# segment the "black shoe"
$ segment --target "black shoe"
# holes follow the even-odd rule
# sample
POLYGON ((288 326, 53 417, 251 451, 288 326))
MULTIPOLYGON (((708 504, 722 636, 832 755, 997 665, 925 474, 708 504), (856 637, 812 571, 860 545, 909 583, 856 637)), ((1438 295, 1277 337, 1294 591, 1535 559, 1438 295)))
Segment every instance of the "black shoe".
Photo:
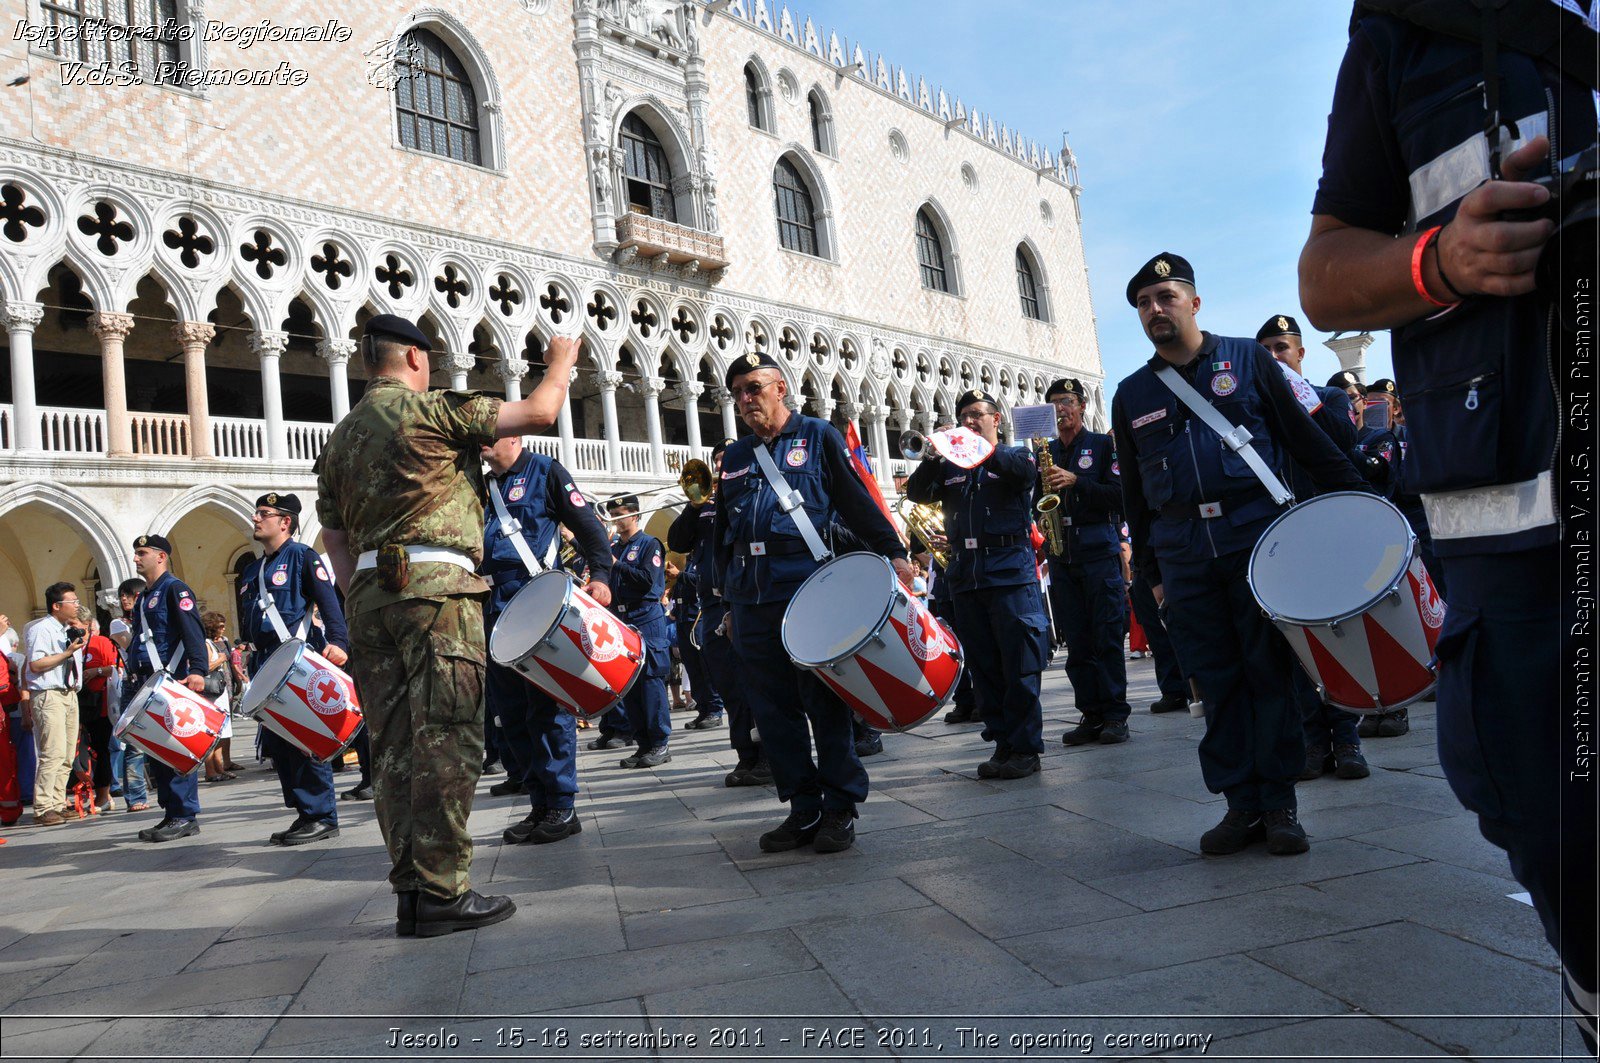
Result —
POLYGON ((1365 778, 1370 775, 1370 769, 1358 745, 1342 745, 1334 747, 1335 773, 1338 778, 1350 780, 1365 778))
POLYGON ((662 745, 651 748, 637 756, 636 768, 652 768, 672 761, 672 756, 667 745, 662 745))
POLYGON ((1363 714, 1358 724, 1358 738, 1369 738, 1377 736, 1379 723, 1383 714, 1363 714))
POLYGON ((1012 754, 1009 748, 997 745, 988 760, 978 765, 977 772, 978 777, 982 779, 990 779, 999 777, 999 769, 1011 758, 1012 754))
POLYGON ((273 844, 282 845, 287 837, 297 831, 305 824, 311 821, 302 816, 297 816, 296 820, 287 828, 269 835, 269 842, 273 844))
POLYGON ((1186 695, 1170 695, 1164 694, 1160 699, 1150 705, 1150 713, 1157 714, 1186 710, 1188 706, 1189 701, 1186 695))
POLYGON ((759 846, 762 851, 772 853, 789 851, 811 842, 816 836, 822 821, 822 813, 815 811, 792 811, 785 821, 776 828, 760 836, 759 846))
POLYGON ((642 758, 645 754, 645 750, 641 749, 620 761, 620 766, 625 769, 636 769, 640 767, 642 758))
POLYGON ((1104 725, 1098 722, 1091 722, 1085 719, 1074 728, 1064 733, 1062 737, 1063 743, 1069 746, 1076 746, 1098 741, 1104 725))
POLYGON ((507 844, 521 844, 529 841, 534 831, 546 816, 549 810, 543 806, 537 806, 532 808, 528 815, 522 820, 505 829, 502 834, 503 841, 507 844))
POLYGON ((1020 779, 1038 773, 1040 769, 1040 760, 1038 754, 1030 753, 1016 753, 996 768, 996 777, 1002 779, 1020 779))
POLYGON ((724 716, 720 713, 713 713, 700 716, 684 725, 685 729, 696 730, 705 730, 714 729, 724 725, 724 716))
POLYGON ((1298 779, 1308 781, 1318 778, 1330 769, 1332 756, 1328 747, 1321 745, 1314 745, 1307 748, 1304 764, 1298 779))
POLYGON ((588 743, 588 748, 592 750, 605 750, 621 748, 630 743, 620 737, 614 736, 600 736, 588 743))
POLYGON ((296 846, 338 836, 341 831, 337 825, 323 821, 307 820, 300 823, 283 837, 279 844, 286 846, 296 846))
POLYGON ((1251 844, 1264 840, 1266 835, 1261 813, 1229 809, 1219 824, 1203 834, 1200 843, 1202 853, 1216 855, 1230 855, 1240 852, 1251 844))
POLYGON ((150 841, 155 840, 154 836, 158 831, 163 830, 169 826, 174 822, 170 817, 165 817, 152 827, 141 829, 138 833, 139 840, 150 841))
POLYGON ((200 833, 200 829, 196 821, 192 819, 173 819, 165 826, 154 831, 148 840, 155 842, 167 842, 200 833))
POLYGON ((948 724, 962 724, 972 722, 978 722, 977 710, 975 705, 962 706, 958 705, 943 716, 944 722, 948 724))
POLYGON ((341 794, 340 800, 350 800, 365 801, 374 799, 374 794, 371 782, 365 782, 341 794))
POLYGON ((1130 736, 1128 726, 1125 721, 1108 721, 1103 726, 1098 740, 1100 744, 1105 745, 1119 744, 1128 741, 1130 736))
POLYGON ((1271 810, 1261 814, 1269 853, 1276 855, 1292 855, 1306 853, 1310 847, 1305 831, 1299 823, 1295 809, 1271 810))
POLYGON ((1396 737, 1404 735, 1409 731, 1408 709, 1401 709, 1395 712, 1382 714, 1378 719, 1376 733, 1377 737, 1396 737))
POLYGON ((820 853, 832 853, 844 851, 852 846, 855 839, 854 823, 855 812, 847 810, 825 810, 813 841, 813 851, 820 853))
POLYGON ((535 844, 548 844, 581 833, 581 822, 574 809, 550 809, 540 823, 534 828, 528 840, 535 844))
POLYGON ((862 758, 872 756, 884 752, 881 737, 878 732, 872 731, 856 741, 854 746, 857 756, 862 758))
POLYGON ((424 892, 418 893, 416 911, 416 937, 430 937, 492 925, 508 918, 517 911, 514 903, 508 896, 485 897, 470 889, 456 898, 445 900, 424 892))
POLYGON ((772 785, 773 779, 770 766, 765 760, 749 764, 740 764, 725 777, 725 786, 730 788, 748 786, 763 786, 772 785))
POLYGON ((483 763, 481 768, 480 775, 489 775, 500 774, 504 771, 499 765, 499 758, 486 758, 483 763))
POLYGON ((520 779, 516 779, 509 777, 489 787, 489 795, 496 797, 525 794, 525 788, 523 783, 520 779))
POLYGON ((396 936, 414 936, 416 932, 416 921, 419 890, 408 890, 397 892, 396 929, 396 936))

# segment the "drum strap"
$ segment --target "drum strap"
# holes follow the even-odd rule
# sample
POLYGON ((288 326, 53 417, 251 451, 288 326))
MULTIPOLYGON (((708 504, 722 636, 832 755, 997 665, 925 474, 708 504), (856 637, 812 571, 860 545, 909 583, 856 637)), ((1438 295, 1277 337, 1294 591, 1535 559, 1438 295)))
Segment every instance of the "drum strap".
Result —
POLYGON ((509 539, 530 576, 536 575, 552 566, 558 546, 559 537, 552 540, 543 563, 535 557, 523 531, 521 522, 512 517, 503 499, 498 481, 491 477, 487 482, 491 504, 500 523, 500 533, 509 539))
POLYGON ((155 648, 155 641, 147 625, 140 627, 141 644, 147 659, 154 673, 167 672, 174 672, 179 662, 183 659, 185 652, 185 647, 181 640, 170 660, 164 667, 155 648))
POLYGON ((295 632, 291 634, 276 605, 273 597, 268 588, 265 576, 268 565, 264 556, 258 570, 258 603, 274 631, 280 644, 290 641, 291 638, 303 640, 308 629, 310 614, 308 610, 295 632))
POLYGON ((799 492, 790 487, 778 468, 766 444, 759 444, 753 449, 764 476, 775 492, 780 509, 790 515, 816 562, 820 563, 832 557, 831 552, 824 544, 803 505, 803 498, 799 492))
POLYGON ((1250 443, 1252 436, 1245 427, 1233 425, 1181 376, 1174 367, 1169 365, 1155 371, 1155 375, 1190 411, 1201 419, 1233 451, 1243 460, 1278 505, 1285 505, 1294 502, 1293 494, 1282 483, 1250 443))

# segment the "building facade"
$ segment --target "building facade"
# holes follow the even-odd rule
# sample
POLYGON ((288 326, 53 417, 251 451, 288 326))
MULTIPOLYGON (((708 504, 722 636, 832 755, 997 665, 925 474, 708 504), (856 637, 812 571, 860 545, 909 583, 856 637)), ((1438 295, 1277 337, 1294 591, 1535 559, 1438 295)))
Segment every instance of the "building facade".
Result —
POLYGON ((555 335, 583 335, 586 350, 557 430, 530 443, 564 461, 592 496, 671 484, 685 459, 739 429, 722 374, 738 354, 766 349, 783 363, 795 404, 840 425, 853 419, 888 486, 898 431, 950 419, 959 392, 981 385, 1010 405, 1038 402, 1049 379, 1070 372, 1090 385, 1092 420, 1105 424, 1103 378, 1084 261, 1075 160, 1025 140, 915 76, 763 0, 444 0, 426 8, 353 0, 333 8, 304 0, 9 0, 0 56, 0 237, 0 613, 38 615, 43 585, 63 577, 102 597, 132 573, 129 540, 152 531, 174 540, 176 568, 206 604, 232 617, 233 577, 253 553, 247 514, 266 489, 315 494, 311 461, 366 383, 355 340, 370 315, 390 311, 416 319, 435 340, 439 384, 519 396, 541 378, 543 346, 555 335))

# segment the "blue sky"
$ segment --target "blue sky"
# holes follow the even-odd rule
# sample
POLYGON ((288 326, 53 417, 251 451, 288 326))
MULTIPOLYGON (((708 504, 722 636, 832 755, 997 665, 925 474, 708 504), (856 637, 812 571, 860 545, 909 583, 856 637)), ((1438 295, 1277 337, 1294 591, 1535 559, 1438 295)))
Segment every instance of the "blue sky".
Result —
MULTIPOLYGON (((1086 253, 1106 375, 1114 384, 1150 355, 1150 347, 1123 295, 1127 278, 1153 254, 1169 249, 1188 258, 1196 269, 1203 327, 1218 333, 1249 336, 1272 314, 1291 313, 1310 331, 1297 301, 1296 262, 1308 230, 1334 80, 1343 53, 1351 4, 1339 1, 1229 0, 1200 4, 1147 0, 793 0, 797 23, 810 14, 825 37, 828 29, 876 53, 1034 139, 1058 148, 1065 129, 1080 163, 1086 253)), ((1306 337, 1306 374, 1320 385, 1339 367, 1317 333, 1306 337)), ((1392 375, 1387 334, 1379 334, 1367 353, 1368 379, 1392 375)))

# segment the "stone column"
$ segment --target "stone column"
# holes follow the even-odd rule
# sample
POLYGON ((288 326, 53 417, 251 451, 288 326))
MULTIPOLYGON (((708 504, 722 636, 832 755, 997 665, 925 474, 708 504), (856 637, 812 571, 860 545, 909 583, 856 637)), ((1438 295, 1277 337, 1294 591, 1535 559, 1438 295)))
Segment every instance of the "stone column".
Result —
POLYGON ((735 439, 739 436, 737 414, 731 392, 726 387, 718 386, 712 389, 713 398, 720 410, 723 423, 724 439, 735 439))
POLYGON ((836 403, 829 397, 812 400, 813 415, 824 421, 831 423, 831 419, 836 409, 836 403))
POLYGON ((663 476, 667 474, 663 444, 659 397, 665 386, 663 378, 655 376, 646 376, 641 381, 644 400, 647 437, 650 449, 652 471, 654 475, 663 476))
POLYGON ((43 318, 43 304, 30 302, 8 302, 0 306, 0 319, 9 336, 13 412, 13 444, 17 451, 38 451, 41 447, 40 417, 37 410, 32 335, 43 318))
POLYGON ((571 402, 571 386, 577 376, 577 369, 573 368, 569 373, 569 386, 558 413, 558 432, 560 440, 561 463, 570 471, 576 473, 577 469, 571 402))
POLYGON ((703 447, 699 420, 698 399, 704 392, 705 386, 697 382, 684 382, 679 385, 677 391, 684 408, 687 438, 692 457, 698 458, 703 447))
POLYGON ((182 350, 184 361, 188 412, 190 427, 190 457, 211 458, 215 456, 210 425, 205 360, 206 347, 215 336, 215 327, 205 322, 181 322, 173 326, 172 335, 182 350))
POLYGON ((496 363, 496 371, 503 381, 505 397, 506 401, 520 401, 522 397, 522 378, 528 373, 529 363, 522 359, 502 359, 496 363))
POLYGON ((444 360, 444 364, 449 372, 452 390, 465 391, 468 387, 468 374, 475 367, 476 359, 472 354, 461 354, 449 353, 444 360))
POLYGON ((1374 341, 1374 337, 1368 331, 1352 335, 1337 336, 1325 342, 1325 346, 1334 352, 1339 361, 1341 369, 1353 372, 1362 383, 1366 383, 1365 351, 1374 341))
POLYGON ((275 331, 258 331, 251 336, 251 348, 259 360, 266 433, 267 455, 270 462, 286 462, 289 458, 287 433, 283 412, 280 372, 280 358, 288 346, 289 337, 287 333, 275 331))
POLYGON ((101 351, 108 457, 126 457, 132 455, 132 434, 128 408, 124 359, 124 341, 135 325, 132 314, 116 312, 97 312, 90 317, 90 326, 100 341, 101 351))
POLYGON ((869 444, 875 463, 874 470, 881 487, 886 490, 892 487, 893 479, 891 464, 895 456, 890 452, 886 427, 887 407, 876 405, 863 407, 863 416, 868 428, 869 444))
POLYGON ((332 420, 336 425, 349 411, 350 405, 347 368, 349 360, 357 350, 357 341, 346 339, 333 339, 320 342, 317 353, 328 363, 332 412, 332 420))
POLYGON ((612 371, 600 371, 596 375, 600 391, 607 455, 607 471, 614 476, 622 476, 622 467, 617 410, 615 396, 616 389, 623 381, 622 373, 612 371))

